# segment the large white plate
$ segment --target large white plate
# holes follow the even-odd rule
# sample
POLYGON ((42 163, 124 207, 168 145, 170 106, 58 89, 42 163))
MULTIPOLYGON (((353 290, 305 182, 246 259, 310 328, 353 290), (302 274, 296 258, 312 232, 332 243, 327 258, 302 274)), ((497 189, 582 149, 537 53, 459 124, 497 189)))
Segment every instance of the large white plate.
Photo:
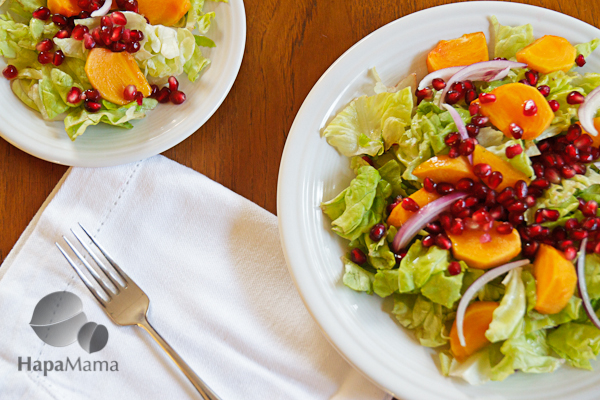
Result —
MULTIPOLYGON (((597 399, 600 388, 600 373, 577 370, 565 367, 552 374, 515 374, 505 381, 474 387, 439 374, 437 353, 420 346, 409 332, 401 328, 390 315, 391 304, 377 297, 354 292, 341 284, 343 266, 339 260, 347 245, 331 232, 329 220, 318 209, 321 201, 330 199, 346 187, 352 177, 348 160, 341 156, 320 137, 320 131, 344 105, 357 96, 372 93, 373 82, 368 72, 375 65, 385 83, 392 85, 414 70, 422 78, 426 72, 425 55, 439 40, 458 37, 467 32, 484 31, 491 38, 488 16, 496 15, 502 24, 513 25, 532 23, 536 37, 546 34, 560 35, 575 43, 585 42, 600 36, 598 29, 568 16, 537 7, 505 2, 465 2, 428 9, 402 18, 376 31, 358 43, 337 60, 315 85, 299 111, 287 140, 280 169, 278 191, 278 210, 281 238, 290 272, 307 307, 331 342, 347 360, 377 384, 404 400, 443 399, 597 399)), ((584 71, 600 71, 600 58, 597 54, 589 58, 584 71)))
MULTIPOLYGON (((102 124, 89 129, 73 143, 65 133, 63 121, 45 122, 40 115, 23 104, 14 96, 6 79, 0 78, 0 96, 2 103, 0 110, 0 136, 25 152, 51 162, 73 166, 96 167, 117 165, 135 161, 158 154, 176 145, 191 135, 211 117, 225 99, 235 80, 242 61, 246 36, 246 24, 243 0, 232 0, 228 3, 206 1, 205 9, 217 13, 208 35, 218 46, 214 48, 203 48, 203 54, 210 58, 212 63, 208 69, 194 84, 183 77, 179 80, 181 88, 187 95, 187 101, 179 106, 168 104, 160 105, 142 120, 133 122, 134 128, 128 131, 102 124)), ((0 68, 4 69, 5 61, 0 61, 0 68)))

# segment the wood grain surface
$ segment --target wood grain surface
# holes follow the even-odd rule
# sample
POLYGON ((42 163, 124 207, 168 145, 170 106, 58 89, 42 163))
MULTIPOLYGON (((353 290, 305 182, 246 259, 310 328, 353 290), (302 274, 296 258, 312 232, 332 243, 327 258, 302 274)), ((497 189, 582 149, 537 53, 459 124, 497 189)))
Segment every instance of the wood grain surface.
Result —
MULTIPOLYGON (((378 28, 398 18, 423 9, 452 2, 440 0, 385 0, 363 2, 340 0, 257 0, 245 2, 247 17, 247 39, 245 55, 239 75, 227 99, 211 119, 192 136, 163 155, 206 175, 271 212, 276 213, 276 192, 279 163, 288 131, 300 106, 314 84, 332 63, 357 41, 378 28)), ((26 154, 0 139, 0 262, 4 259, 30 221, 67 168, 42 161, 26 154)), ((596 26, 600 26, 600 0, 537 0, 521 2, 556 10, 596 26)), ((17 100, 3 98, 0 102, 17 100)))

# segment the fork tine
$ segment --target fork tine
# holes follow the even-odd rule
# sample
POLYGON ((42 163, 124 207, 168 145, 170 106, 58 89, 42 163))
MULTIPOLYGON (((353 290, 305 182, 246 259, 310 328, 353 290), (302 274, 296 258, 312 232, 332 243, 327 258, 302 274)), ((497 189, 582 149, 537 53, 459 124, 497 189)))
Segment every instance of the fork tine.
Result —
POLYGON ((64 235, 63 238, 67 244, 83 264, 90 273, 95 280, 102 288, 110 300, 112 297, 112 293, 116 294, 110 289, 96 271, 85 259, 81 254, 71 243, 64 235))
POLYGON ((56 245, 65 258, 72 267, 83 282, 97 300, 103 307, 106 306, 106 302, 101 296, 97 290, 93 287, 91 283, 78 267, 72 260, 61 246, 56 242, 55 243, 56 245))
POLYGON ((71 231, 76 238, 79 242, 85 249, 92 258, 98 267, 102 270, 104 274, 111 282, 115 287, 118 294, 119 290, 119 287, 125 287, 118 280, 115 276, 95 254, 80 236, 80 235, 76 233, 72 228, 71 231))
POLYGON ((78 223, 81 228, 95 245, 109 262, 111 265, 117 272, 121 277, 126 285, 127 288, 127 284, 131 281, 127 274, 120 268, 117 264, 104 249, 94 238, 80 223, 78 223))

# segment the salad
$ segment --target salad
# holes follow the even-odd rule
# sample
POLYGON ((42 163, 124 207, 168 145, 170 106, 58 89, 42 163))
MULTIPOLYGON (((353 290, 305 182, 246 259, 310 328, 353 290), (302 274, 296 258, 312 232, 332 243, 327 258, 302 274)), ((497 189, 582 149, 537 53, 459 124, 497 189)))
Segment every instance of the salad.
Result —
POLYGON ((343 155, 348 157, 355 176, 346 189, 320 206, 331 221, 332 231, 349 242, 342 281, 349 289, 394 299, 393 316, 404 327, 412 331, 422 346, 439 349, 441 372, 474 384, 503 380, 515 372, 551 373, 564 364, 589 370, 600 349, 600 181, 600 74, 581 70, 600 40, 575 45, 561 37, 548 35, 535 39, 531 25, 504 26, 491 16, 494 40, 489 49, 484 32, 468 33, 459 38, 441 41, 427 55, 428 74, 419 83, 413 73, 393 87, 386 87, 374 69, 374 95, 357 97, 340 111, 322 131, 322 136, 343 155))
POLYGON ((186 94, 179 90, 178 77, 183 74, 194 83, 211 62, 202 55, 202 48, 216 46, 206 35, 215 16, 215 12, 203 12, 204 0, 89 0, 0 0, 0 6, 5 3, 6 14, 0 14, 0 53, 8 64, 2 71, 16 97, 46 120, 63 119, 67 133, 72 141, 83 134, 88 127, 102 123, 129 129, 133 127, 130 121, 142 119, 160 103, 182 104, 186 99, 186 94))

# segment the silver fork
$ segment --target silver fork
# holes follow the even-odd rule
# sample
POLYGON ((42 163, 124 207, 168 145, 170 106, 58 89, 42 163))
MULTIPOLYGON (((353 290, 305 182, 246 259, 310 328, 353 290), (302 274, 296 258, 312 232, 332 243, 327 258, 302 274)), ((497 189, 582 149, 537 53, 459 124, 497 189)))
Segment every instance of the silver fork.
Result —
POLYGON ((221 400, 207 385, 149 323, 146 316, 149 305, 149 298, 117 264, 84 227, 79 224, 81 228, 118 274, 118 279, 95 254, 84 240, 72 229, 70 230, 115 288, 110 288, 104 280, 64 235, 63 239, 86 268, 104 292, 106 299, 96 290, 88 279, 58 243, 55 244, 96 299, 102 308, 115 324, 122 326, 136 325, 145 329, 177 365, 205 400, 221 400))

